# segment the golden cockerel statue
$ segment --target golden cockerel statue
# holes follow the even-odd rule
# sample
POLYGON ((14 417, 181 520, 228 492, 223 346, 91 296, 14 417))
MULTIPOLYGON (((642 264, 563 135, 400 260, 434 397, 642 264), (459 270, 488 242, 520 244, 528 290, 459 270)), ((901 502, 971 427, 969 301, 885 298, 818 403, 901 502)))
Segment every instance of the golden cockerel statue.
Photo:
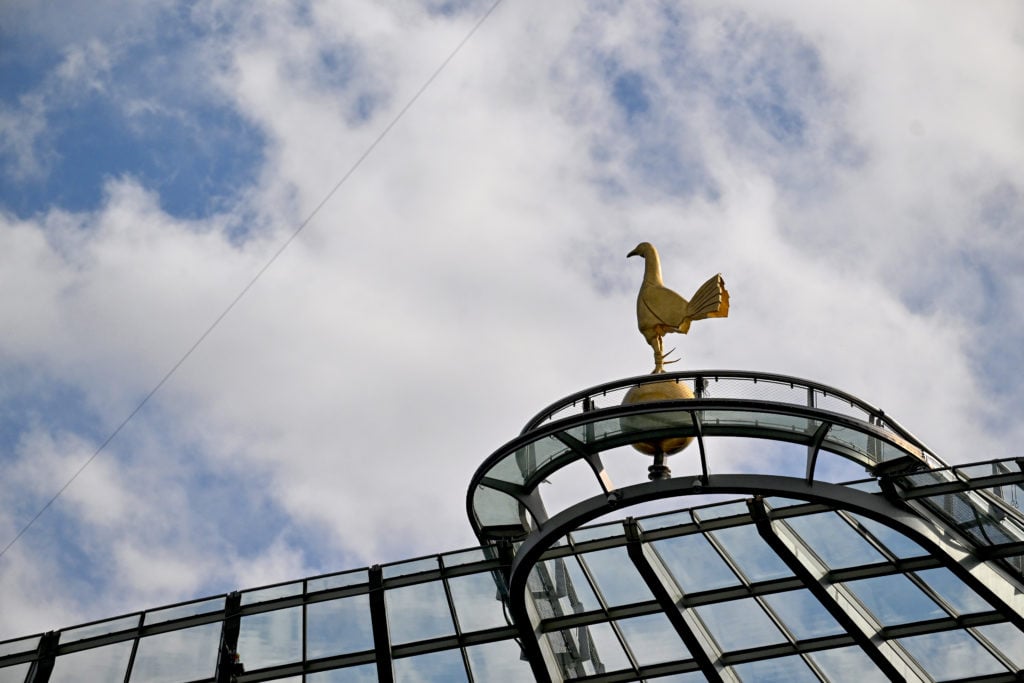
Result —
POLYGON ((664 364, 676 361, 665 361, 666 354, 663 349, 663 336, 668 333, 678 333, 687 334, 691 321, 709 318, 727 317, 729 309, 729 297, 721 274, 716 274, 701 285, 689 301, 663 285, 659 255, 654 246, 647 242, 642 242, 626 256, 642 256, 645 261, 645 270, 637 301, 638 326, 641 333, 654 350, 655 366, 653 373, 665 373, 664 364))

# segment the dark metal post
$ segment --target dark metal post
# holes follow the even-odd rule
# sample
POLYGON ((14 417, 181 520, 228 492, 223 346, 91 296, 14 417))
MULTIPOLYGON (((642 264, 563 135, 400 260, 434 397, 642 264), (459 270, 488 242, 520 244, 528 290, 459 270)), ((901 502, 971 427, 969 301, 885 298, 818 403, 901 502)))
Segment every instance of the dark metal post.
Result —
POLYGON ((55 631, 51 631, 42 635, 37 650, 37 658, 32 664, 25 679, 27 683, 47 683, 54 666, 59 641, 60 633, 55 631))
POLYGON ((241 593, 235 591, 226 596, 220 653, 218 661, 216 679, 217 683, 231 683, 235 674, 242 672, 242 665, 238 657, 237 646, 240 628, 241 593))
POLYGON ((378 678, 379 683, 394 683, 388 620, 384 592, 382 569, 380 565, 375 565, 369 568, 369 594, 371 618, 378 678))

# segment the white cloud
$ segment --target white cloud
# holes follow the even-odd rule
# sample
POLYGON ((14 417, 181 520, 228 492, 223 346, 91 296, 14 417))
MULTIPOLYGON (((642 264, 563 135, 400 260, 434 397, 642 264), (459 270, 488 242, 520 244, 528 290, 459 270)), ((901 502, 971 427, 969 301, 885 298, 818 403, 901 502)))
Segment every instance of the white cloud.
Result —
MULTIPOLYGON (((978 373, 978 350, 992 334, 1020 336, 1020 188, 1010 171, 1024 161, 1013 126, 1020 120, 1021 88, 994 65, 1020 62, 1013 16, 986 15, 956 4, 902 19, 856 3, 831 10, 738 4, 688 11, 674 25, 667 9, 646 4, 505 3, 149 404, 0 565, 4 591, 39 590, 25 564, 56 574, 68 571, 46 557, 76 529, 84 583, 127 586, 84 598, 70 582, 44 628, 173 600, 472 544, 464 512, 464 490, 475 467, 546 403, 582 387, 650 370, 651 357, 631 318, 640 265, 624 256, 641 239, 660 246, 667 284, 686 291, 721 270, 734 297, 729 320, 703 322, 677 341, 683 366, 761 369, 818 379, 876 402, 951 461, 1010 455, 1020 429, 993 419, 1022 398, 1014 388, 996 410, 985 404, 992 379, 978 373), (650 111, 630 121, 613 98, 614 77, 639 73, 650 111), (942 50, 985 34, 985 50, 942 50), (1002 317, 971 305, 998 294, 1002 317), (801 136, 771 127, 800 121, 801 136)), ((408 4, 312 3, 307 13, 269 4, 202 3, 189 20, 208 28, 191 51, 205 88, 267 135, 258 181, 222 212, 190 222, 166 214, 155 191, 131 176, 109 179, 101 207, 79 214, 53 208, 30 220, 0 220, 0 286, 19 295, 0 299, 0 363, 38 383, 0 393, 5 400, 36 399, 43 379, 74 388, 82 434, 36 409, 19 461, 37 498, 63 483, 59 476, 123 419, 236 296, 472 26, 476 14, 432 15, 408 4)), ((9 636, 25 632, 26 601, 1 625, 9 636)), ((3 529, 18 529, 30 505, 2 508, 3 529)), ((165 101, 133 90, 133 104, 165 101)))

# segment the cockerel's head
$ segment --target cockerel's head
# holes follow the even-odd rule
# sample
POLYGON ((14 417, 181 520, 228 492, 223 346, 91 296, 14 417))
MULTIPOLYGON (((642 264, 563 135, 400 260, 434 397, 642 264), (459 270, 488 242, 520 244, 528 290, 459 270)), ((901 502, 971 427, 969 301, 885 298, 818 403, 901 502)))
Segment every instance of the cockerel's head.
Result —
POLYGON ((647 242, 640 242, 632 251, 627 254, 627 258, 638 255, 647 258, 654 250, 653 246, 647 242))

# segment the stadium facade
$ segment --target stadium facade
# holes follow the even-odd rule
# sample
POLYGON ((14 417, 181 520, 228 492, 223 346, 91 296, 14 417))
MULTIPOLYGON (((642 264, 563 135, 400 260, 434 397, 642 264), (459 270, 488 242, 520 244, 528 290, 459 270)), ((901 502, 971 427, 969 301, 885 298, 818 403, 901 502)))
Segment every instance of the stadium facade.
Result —
POLYGON ((672 681, 1015 681, 1024 666, 1024 519, 1017 507, 1024 460, 1000 460, 950 467, 886 414, 851 394, 806 380, 763 373, 706 371, 633 377, 579 392, 544 409, 513 439, 485 460, 470 481, 466 507, 479 547, 230 593, 0 643, 0 683, 89 681, 334 683, 341 682, 672 681), (686 386, 691 399, 623 402, 630 388, 667 382, 686 386), (853 466, 867 473, 857 481, 836 483, 853 466))

